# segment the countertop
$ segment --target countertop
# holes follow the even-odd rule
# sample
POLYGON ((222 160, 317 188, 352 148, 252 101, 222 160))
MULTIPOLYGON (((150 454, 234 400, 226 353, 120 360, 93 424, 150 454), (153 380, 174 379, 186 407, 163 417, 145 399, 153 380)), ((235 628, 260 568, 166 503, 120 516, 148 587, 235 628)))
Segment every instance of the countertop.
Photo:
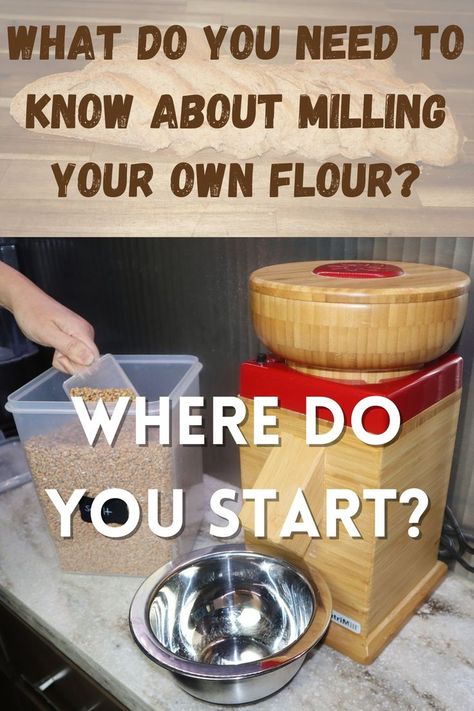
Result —
MULTIPOLYGON (((49 639, 67 656, 95 679, 131 711, 172 710, 179 708, 194 711, 216 708, 194 699, 177 688, 169 676, 145 657, 132 641, 128 625, 128 612, 131 599, 140 582, 138 578, 70 574, 64 573, 59 568, 33 486, 29 484, 0 495, 0 599, 35 629, 49 639)), ((361 666, 325 646, 318 648, 291 683, 278 694, 253 706, 261 711, 277 709, 359 711, 363 709, 397 710, 466 711, 474 706, 474 588, 470 580, 450 574, 434 594, 372 665, 368 667, 361 666)))

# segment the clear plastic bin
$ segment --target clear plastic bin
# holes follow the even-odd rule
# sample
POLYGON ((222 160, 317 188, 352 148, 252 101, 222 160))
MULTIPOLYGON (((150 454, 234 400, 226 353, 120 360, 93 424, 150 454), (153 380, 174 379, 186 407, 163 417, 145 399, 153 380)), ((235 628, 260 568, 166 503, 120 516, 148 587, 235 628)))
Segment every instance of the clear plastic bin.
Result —
MULTIPOLYGON (((89 445, 77 415, 62 386, 66 376, 51 368, 9 396, 6 408, 12 413, 27 456, 34 481, 62 567, 67 571, 117 574, 148 575, 173 556, 183 554, 191 549, 202 520, 204 503, 203 494, 202 452, 200 447, 173 444, 168 447, 158 442, 158 427, 150 428, 147 445, 136 445, 134 407, 129 409, 114 445, 110 448, 102 433, 93 447, 89 445), (100 492, 110 488, 123 488, 134 495, 142 508, 142 522, 132 535, 122 539, 110 539, 97 532, 87 515, 91 500, 100 492), (161 539, 150 531, 147 519, 147 489, 158 489, 161 493, 161 524, 166 525, 171 522, 171 492, 174 487, 185 490, 185 526, 182 534, 173 540, 161 539), (56 488, 65 502, 75 489, 87 489, 86 497, 74 513, 71 538, 65 539, 59 535, 59 514, 45 492, 47 488, 56 488)), ((159 396, 169 396, 171 401, 171 422, 173 441, 178 438, 178 403, 181 396, 199 396, 199 375, 202 365, 195 356, 125 355, 116 357, 138 393, 148 399, 148 414, 159 414, 159 396)), ((103 517, 107 522, 107 514, 102 507, 103 517)))
POLYGON ((31 481, 31 477, 23 448, 21 443, 18 438, 14 437, 4 439, 0 431, 0 494, 20 486, 31 481))

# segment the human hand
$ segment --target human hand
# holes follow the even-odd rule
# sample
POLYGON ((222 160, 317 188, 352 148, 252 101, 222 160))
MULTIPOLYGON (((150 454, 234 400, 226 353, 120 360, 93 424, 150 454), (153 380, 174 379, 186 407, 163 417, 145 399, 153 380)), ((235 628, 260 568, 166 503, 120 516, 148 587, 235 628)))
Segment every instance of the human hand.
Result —
POLYGON ((43 292, 33 284, 25 279, 22 284, 22 288, 17 290, 12 300, 11 309, 20 328, 27 338, 41 345, 54 348, 53 366, 62 372, 69 374, 73 374, 90 365, 100 355, 94 341, 94 329, 87 321, 43 292))
POLYGON ((13 313, 18 325, 27 338, 41 345, 54 348, 53 366, 64 373, 73 374, 90 365, 100 355, 94 341, 94 329, 87 321, 49 296, 18 271, 0 261, 0 304, 13 313))

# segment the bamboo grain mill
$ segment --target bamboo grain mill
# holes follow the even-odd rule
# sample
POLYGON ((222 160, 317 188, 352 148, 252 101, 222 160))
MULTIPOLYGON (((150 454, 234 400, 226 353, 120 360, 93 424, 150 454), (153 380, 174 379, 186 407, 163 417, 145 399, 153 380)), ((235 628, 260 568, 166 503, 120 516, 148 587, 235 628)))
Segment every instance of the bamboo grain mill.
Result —
MULTIPOLYGON (((257 396, 278 396, 279 447, 249 445, 241 448, 242 488, 273 488, 279 490, 279 501, 269 504, 266 538, 270 544, 287 548, 323 574, 331 589, 334 611, 326 642, 359 662, 370 664, 443 577, 447 566, 437 558, 458 419, 462 380, 462 358, 448 352, 461 332, 467 308, 469 279, 463 272, 421 263, 355 262, 299 262, 269 266, 253 272, 250 278, 250 302, 255 331, 270 353, 241 365, 240 393, 250 413, 243 432, 250 443, 253 424, 253 399, 257 396), (423 518, 418 539, 407 536, 410 509, 397 501, 387 502, 387 533, 384 539, 374 535, 374 502, 366 501, 355 521, 362 537, 352 539, 342 525, 336 538, 315 538, 296 534, 290 539, 279 539, 284 507, 301 488, 319 525, 324 519, 325 489, 352 489, 362 499, 364 489, 391 488, 401 491, 413 487, 426 491, 431 503, 423 518), (385 396, 397 406, 402 420, 398 436, 388 444, 376 447, 359 441, 351 426, 351 414, 357 402, 372 395, 385 396), (306 444, 306 397, 323 396, 336 401, 344 411, 345 425, 342 436, 332 444, 312 447, 306 444)), ((367 411, 363 427, 377 434, 385 430, 387 414, 377 407, 367 411)), ((240 516, 248 540, 253 540, 253 504, 246 502, 240 516)), ((326 432, 332 425, 330 411, 318 411, 318 432, 326 432)))

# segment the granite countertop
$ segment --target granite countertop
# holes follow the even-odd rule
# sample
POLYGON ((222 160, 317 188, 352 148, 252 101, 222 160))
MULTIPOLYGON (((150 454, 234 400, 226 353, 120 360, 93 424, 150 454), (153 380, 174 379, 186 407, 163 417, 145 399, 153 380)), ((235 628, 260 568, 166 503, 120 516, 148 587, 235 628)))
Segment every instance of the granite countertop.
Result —
MULTIPOLYGON (((0 495, 0 598, 30 625, 50 640, 67 656, 95 679, 131 711, 173 710, 179 708, 194 711, 219 708, 194 699, 178 689, 168 674, 145 657, 132 641, 128 624, 128 612, 131 599, 140 582, 139 578, 70 574, 60 571, 33 486, 29 484, 0 495)), ((283 708, 290 710, 358 711, 362 709, 399 710, 463 711, 474 707, 474 586, 469 579, 450 574, 434 594, 372 665, 368 667, 361 666, 323 645, 309 658, 293 681, 278 694, 253 706, 261 711, 283 708)))

